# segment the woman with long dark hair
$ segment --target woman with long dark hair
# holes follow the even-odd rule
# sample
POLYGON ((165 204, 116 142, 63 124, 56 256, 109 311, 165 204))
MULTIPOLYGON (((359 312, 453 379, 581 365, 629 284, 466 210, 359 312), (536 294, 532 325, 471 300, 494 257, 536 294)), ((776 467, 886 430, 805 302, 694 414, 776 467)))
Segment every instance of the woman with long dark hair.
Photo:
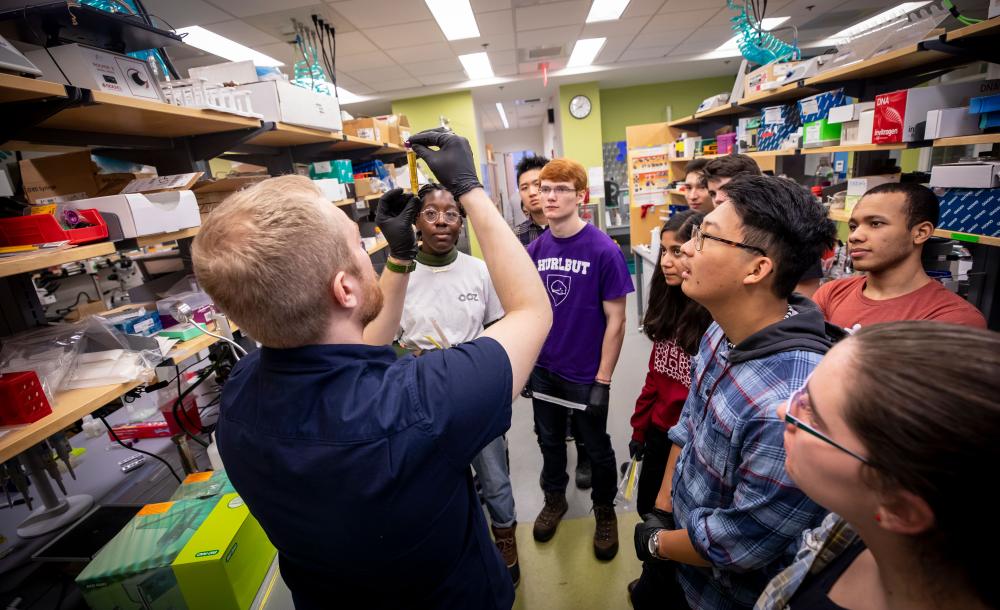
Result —
POLYGON ((814 501, 832 512, 819 528, 806 532, 794 563, 771 582, 755 606, 759 610, 789 609, 908 610, 952 609, 973 610, 1000 607, 1000 589, 996 582, 996 550, 1000 540, 993 522, 996 509, 982 490, 993 483, 1000 454, 1000 333, 922 320, 870 325, 833 347, 805 383, 778 411, 788 424, 785 434, 786 468, 793 481, 814 501))

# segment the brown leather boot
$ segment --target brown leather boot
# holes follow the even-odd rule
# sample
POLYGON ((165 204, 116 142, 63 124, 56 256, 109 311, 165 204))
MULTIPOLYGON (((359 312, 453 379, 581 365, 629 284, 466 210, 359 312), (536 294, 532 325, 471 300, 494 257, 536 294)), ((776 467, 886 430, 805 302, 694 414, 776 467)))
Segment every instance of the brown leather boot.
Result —
POLYGON ((546 542, 552 538, 561 519, 568 509, 565 493, 545 492, 545 503, 542 510, 539 514, 533 528, 533 535, 535 539, 540 542, 546 542))
POLYGON ((519 568, 515 532, 516 534, 516 522, 513 526, 506 528, 498 528, 492 525, 492 529, 495 543, 499 550, 508 568, 514 587, 519 584, 520 572, 519 568))
POLYGON ((611 560, 616 556, 619 547, 617 523, 617 518, 613 506, 594 506, 596 525, 593 544, 596 557, 601 560, 611 560))

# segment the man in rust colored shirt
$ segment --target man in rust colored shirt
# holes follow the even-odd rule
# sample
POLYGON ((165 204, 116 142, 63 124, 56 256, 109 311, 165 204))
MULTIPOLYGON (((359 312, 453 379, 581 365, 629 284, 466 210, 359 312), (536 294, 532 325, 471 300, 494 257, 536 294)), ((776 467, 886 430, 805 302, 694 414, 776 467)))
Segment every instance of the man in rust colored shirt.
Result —
POLYGON ((850 220, 849 251, 855 270, 867 274, 833 281, 820 287, 813 297, 829 322, 849 330, 882 322, 909 320, 932 320, 985 328, 986 324, 983 316, 975 307, 928 276, 921 265, 922 246, 932 235, 939 216, 939 203, 933 192, 921 185, 891 183, 878 186, 868 191, 853 210, 850 220))

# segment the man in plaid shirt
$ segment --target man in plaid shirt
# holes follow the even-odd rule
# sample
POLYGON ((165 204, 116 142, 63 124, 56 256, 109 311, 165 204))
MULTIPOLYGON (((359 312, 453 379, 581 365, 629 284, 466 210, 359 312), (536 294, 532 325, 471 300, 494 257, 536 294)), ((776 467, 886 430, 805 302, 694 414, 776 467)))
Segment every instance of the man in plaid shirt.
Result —
MULTIPOLYGON (((803 382, 842 331, 826 323, 816 305, 792 291, 802 273, 833 242, 836 231, 821 207, 803 188, 788 180, 759 176, 737 178, 722 188, 726 200, 708 215, 682 250, 685 254, 682 290, 709 310, 716 321, 708 328, 692 365, 692 387, 679 421, 668 435, 674 444, 654 514, 636 528, 636 549, 641 559, 670 560, 689 606, 700 609, 750 609, 771 578, 790 561, 803 531, 818 525, 826 512, 797 488, 784 469, 783 425, 775 410, 803 382)), ((632 594, 633 602, 649 599, 649 589, 665 590, 663 570, 645 569, 632 594)))

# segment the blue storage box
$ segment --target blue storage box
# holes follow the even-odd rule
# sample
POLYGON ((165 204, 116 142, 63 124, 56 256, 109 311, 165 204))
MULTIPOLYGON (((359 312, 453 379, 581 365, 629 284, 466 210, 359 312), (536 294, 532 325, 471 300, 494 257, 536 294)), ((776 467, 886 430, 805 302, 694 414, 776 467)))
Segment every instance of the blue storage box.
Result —
POLYGON ((846 105, 849 101, 845 95, 843 88, 831 91, 822 93, 811 96, 798 101, 797 104, 801 122, 804 124, 819 121, 827 118, 831 108, 846 105))
POLYGON ((996 127, 1000 127, 1000 111, 990 112, 980 114, 979 128, 986 129, 996 127))
POLYGON ((990 112, 996 112, 1000 111, 1000 94, 999 94, 970 98, 969 109, 970 114, 978 114, 990 112))
POLYGON ((940 199, 940 214, 939 229, 1000 238, 1000 188, 986 189, 956 189, 948 189, 940 199))
POLYGON ((132 305, 113 310, 101 315, 116 328, 127 334, 146 336, 153 336, 163 329, 162 321, 155 305, 150 304, 144 305, 132 305))

